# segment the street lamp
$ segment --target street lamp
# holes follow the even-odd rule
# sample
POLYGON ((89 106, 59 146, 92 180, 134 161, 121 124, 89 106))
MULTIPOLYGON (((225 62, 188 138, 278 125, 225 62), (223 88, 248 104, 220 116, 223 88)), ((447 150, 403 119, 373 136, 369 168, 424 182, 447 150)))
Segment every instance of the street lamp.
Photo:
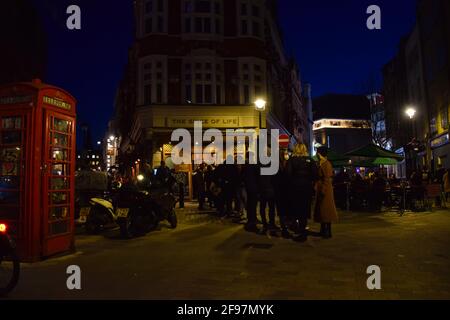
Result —
POLYGON ((115 138, 112 134, 109 138, 112 142, 115 138))
POLYGON ((262 112, 265 111, 267 102, 266 101, 266 100, 259 98, 254 102, 255 106, 255 108, 259 113, 259 129, 263 128, 262 127, 262 112))
MULTIPOLYGON (((415 108, 410 106, 406 108, 405 113, 410 119, 411 120, 412 132, 413 138, 411 143, 410 143, 413 148, 416 143, 415 120, 414 118, 417 112, 415 108)), ((412 160, 413 168, 416 167, 416 156, 415 153, 412 160)))
POLYGON ((406 109, 405 112, 409 117, 412 120, 414 117, 416 113, 416 109, 415 109, 411 107, 410 107, 406 109))

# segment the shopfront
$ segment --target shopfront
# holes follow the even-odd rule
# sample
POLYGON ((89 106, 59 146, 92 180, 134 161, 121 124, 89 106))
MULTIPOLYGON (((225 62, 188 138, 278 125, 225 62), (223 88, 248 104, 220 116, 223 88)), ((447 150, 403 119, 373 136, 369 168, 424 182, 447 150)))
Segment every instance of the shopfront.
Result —
POLYGON ((7 224, 17 242, 20 259, 24 261, 33 261, 73 249, 74 243, 74 181, 75 159, 75 99, 65 91, 36 80, 31 83, 19 83, 0 87, 0 221, 7 224))
MULTIPOLYGON (((186 129, 193 133, 195 121, 201 121, 203 130, 214 129, 220 130, 224 136, 224 145, 226 145, 226 132, 229 128, 233 130, 244 129, 253 129, 258 132, 260 115, 253 106, 197 106, 193 105, 181 106, 158 106, 144 107, 138 111, 134 121, 132 132, 128 146, 126 140, 121 147, 123 153, 128 150, 129 154, 133 154, 133 165, 132 172, 137 172, 145 163, 156 169, 162 160, 176 172, 183 172, 186 176, 186 185, 189 185, 189 199, 193 197, 192 186, 192 173, 196 168, 195 162, 202 156, 203 148, 199 153, 193 148, 191 162, 180 166, 173 165, 171 159, 172 147, 179 142, 171 142, 171 136, 173 131, 180 128, 186 129)), ((191 141, 196 146, 205 147, 211 142, 191 141)), ((262 128, 266 128, 266 114, 262 112, 262 128)), ((221 159, 217 158, 215 163, 220 164, 225 160, 223 155, 221 159)), ((234 152, 235 155, 241 149, 237 148, 234 152)), ((214 150, 210 153, 214 155, 214 150)))
POLYGON ((448 132, 440 135, 430 141, 433 157, 433 162, 435 171, 440 165, 444 168, 450 168, 450 136, 448 132))

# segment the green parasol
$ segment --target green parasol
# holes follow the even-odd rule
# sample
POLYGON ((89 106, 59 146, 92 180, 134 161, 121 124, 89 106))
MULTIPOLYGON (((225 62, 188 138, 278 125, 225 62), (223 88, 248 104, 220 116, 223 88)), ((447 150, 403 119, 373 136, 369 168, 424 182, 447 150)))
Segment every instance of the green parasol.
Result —
MULTIPOLYGON (((398 154, 382 148, 372 143, 363 147, 349 152, 345 154, 345 156, 354 157, 363 157, 375 159, 379 158, 386 159, 386 158, 393 159, 401 161, 405 158, 402 156, 398 154)), ((379 164, 383 164, 385 163, 381 163, 379 164)))

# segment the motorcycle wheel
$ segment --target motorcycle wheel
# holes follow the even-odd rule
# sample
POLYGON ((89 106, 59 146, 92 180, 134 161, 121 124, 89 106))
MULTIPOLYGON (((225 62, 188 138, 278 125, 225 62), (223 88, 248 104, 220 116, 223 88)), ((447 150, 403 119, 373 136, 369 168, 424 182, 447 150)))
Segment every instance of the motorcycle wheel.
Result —
POLYGON ((175 229, 177 226, 177 216, 175 212, 175 210, 172 210, 169 214, 167 219, 170 224, 171 228, 175 229))
POLYGON ((126 220, 122 221, 119 224, 121 237, 125 239, 129 239, 133 238, 134 234, 134 232, 132 232, 131 220, 129 216, 126 220))
POLYGON ((134 218, 133 222, 134 224, 134 229, 136 230, 135 235, 136 236, 142 236, 148 233, 156 228, 158 224, 158 221, 156 215, 154 211, 148 212, 144 210, 146 209, 140 208, 139 210, 135 211, 133 216, 134 218))
POLYGON ((0 253, 0 296, 4 296, 13 290, 17 284, 19 279, 20 271, 20 262, 14 249, 11 248, 8 253, 0 253))
POLYGON ((91 208, 91 211, 87 218, 85 225, 86 230, 88 234, 94 235, 100 233, 102 229, 104 223, 103 219, 104 220, 102 216, 104 214, 103 213, 99 211, 102 209, 98 209, 95 206, 91 208))

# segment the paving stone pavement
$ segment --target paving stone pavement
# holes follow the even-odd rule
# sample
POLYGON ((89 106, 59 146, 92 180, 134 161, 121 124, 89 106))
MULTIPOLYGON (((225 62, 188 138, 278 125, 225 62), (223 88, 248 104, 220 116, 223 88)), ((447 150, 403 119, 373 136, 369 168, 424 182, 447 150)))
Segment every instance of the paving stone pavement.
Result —
MULTIPOLYGON (((245 232, 241 224, 234 223, 227 219, 219 219, 207 211, 199 213, 194 204, 188 202, 185 209, 177 209, 179 217, 179 227, 173 231, 164 222, 160 229, 140 238, 129 240, 119 239, 117 230, 110 230, 99 236, 77 235, 77 253, 46 260, 38 263, 23 265, 20 283, 8 299, 450 299, 450 211, 436 211, 428 213, 407 213, 401 217, 395 213, 379 213, 375 214, 340 212, 341 222, 333 226, 333 239, 326 240, 311 236, 306 243, 298 243, 269 235, 260 235, 245 232), (66 267, 74 264, 80 266, 82 273, 82 291, 71 291, 66 288, 66 267), (381 269, 381 290, 368 291, 366 268, 371 265, 378 265, 381 269)), ((319 225, 311 224, 311 230, 317 230, 319 225)))

